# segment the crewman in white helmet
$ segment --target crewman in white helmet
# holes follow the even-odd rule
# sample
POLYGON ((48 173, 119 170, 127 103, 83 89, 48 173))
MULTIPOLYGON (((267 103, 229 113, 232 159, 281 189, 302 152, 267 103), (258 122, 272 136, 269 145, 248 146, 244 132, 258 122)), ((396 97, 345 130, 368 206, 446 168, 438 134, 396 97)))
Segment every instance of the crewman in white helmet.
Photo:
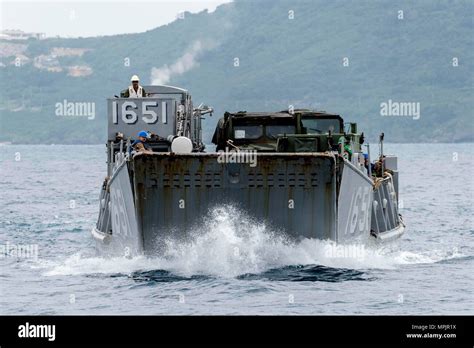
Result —
POLYGON ((136 74, 131 77, 131 84, 128 88, 128 89, 124 91, 122 97, 129 98, 141 98, 146 96, 146 93, 143 87, 139 85, 139 78, 136 74))

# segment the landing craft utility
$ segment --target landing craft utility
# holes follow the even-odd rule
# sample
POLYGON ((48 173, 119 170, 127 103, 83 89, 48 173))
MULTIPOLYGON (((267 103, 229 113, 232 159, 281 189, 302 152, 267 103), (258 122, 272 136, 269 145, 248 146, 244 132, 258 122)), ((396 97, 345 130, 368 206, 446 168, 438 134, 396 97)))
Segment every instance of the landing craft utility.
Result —
POLYGON ((389 240, 399 237, 404 232, 404 224, 398 211, 398 176, 397 157, 383 154, 383 134, 381 138, 379 155, 373 164, 370 158, 370 151, 364 152, 364 134, 358 132, 356 123, 345 124, 341 116, 318 111, 302 110, 271 112, 248 112, 226 113, 218 122, 212 141, 216 146, 217 152, 206 152, 201 133, 201 122, 204 115, 213 112, 208 106, 193 107, 191 97, 187 90, 168 86, 145 86, 147 98, 108 98, 108 140, 107 147, 108 171, 101 190, 99 217, 92 234, 105 253, 127 255, 161 253, 166 239, 187 239, 192 231, 200 226, 209 212, 224 205, 236 206, 250 216, 295 239, 310 238, 347 242, 364 241, 370 238, 389 240), (150 151, 145 152, 134 146, 139 135, 150 151))

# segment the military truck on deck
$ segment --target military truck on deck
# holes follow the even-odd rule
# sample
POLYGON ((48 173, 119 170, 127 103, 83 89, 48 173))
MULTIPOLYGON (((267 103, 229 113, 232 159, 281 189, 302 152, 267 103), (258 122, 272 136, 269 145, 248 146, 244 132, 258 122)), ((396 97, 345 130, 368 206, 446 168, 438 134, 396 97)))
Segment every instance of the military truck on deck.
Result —
POLYGON ((201 136, 201 117, 213 109, 205 107, 193 108, 190 95, 186 90, 165 86, 145 86, 147 91, 155 92, 151 97, 135 99, 125 98, 109 99, 108 175, 102 187, 100 212, 98 222, 92 233, 101 249, 108 253, 159 253, 163 251, 164 241, 170 238, 184 240, 190 237, 190 233, 199 229, 209 212, 224 205, 231 206, 293 239, 311 238, 332 240, 338 242, 363 242, 369 239, 389 240, 400 236, 404 230, 404 224, 398 211, 398 177, 397 158, 380 153, 374 166, 370 160, 370 152, 364 155, 364 134, 358 132, 356 123, 345 124, 341 116, 318 111, 296 110, 273 112, 226 112, 218 122, 212 139, 217 151, 206 152, 201 136), (133 153, 130 149, 130 143, 141 128, 155 133, 155 140, 151 139, 154 154, 133 153))
POLYGON ((242 149, 252 149, 263 152, 323 152, 337 150, 339 138, 344 135, 346 142, 351 144, 356 152, 361 152, 360 144, 363 143, 363 135, 357 134, 357 127, 355 123, 350 124, 349 133, 344 132, 344 122, 341 116, 308 110, 293 110, 295 111, 265 112, 249 112, 225 113, 223 118, 219 120, 212 141, 216 146, 217 151, 225 149, 228 145, 229 140, 242 149))

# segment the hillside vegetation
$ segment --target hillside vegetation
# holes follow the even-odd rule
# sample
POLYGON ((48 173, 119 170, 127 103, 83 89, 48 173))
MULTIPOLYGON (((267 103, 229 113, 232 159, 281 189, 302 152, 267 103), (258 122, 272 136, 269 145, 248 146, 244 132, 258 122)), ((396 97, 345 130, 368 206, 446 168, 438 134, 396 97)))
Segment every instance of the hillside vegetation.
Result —
POLYGON ((341 114, 346 121, 356 121, 372 141, 383 130, 389 142, 453 142, 472 141, 474 113, 473 82, 474 47, 473 14, 473 1, 281 1, 238 1, 222 5, 212 13, 185 14, 185 18, 143 33, 90 38, 30 40, 16 44, 27 44, 27 48, 2 50, 0 73, 0 141, 23 143, 104 143, 106 135, 105 100, 127 86, 131 75, 138 74, 144 85, 150 84, 152 68, 170 67, 198 43, 193 63, 182 71, 172 73, 167 83, 189 89, 196 104, 204 102, 215 107, 216 114, 205 123, 205 136, 209 138, 219 116, 226 110, 273 111, 287 109, 291 104, 296 108, 312 108, 341 114), (55 105, 65 100, 75 102, 94 102, 96 107, 95 118, 56 116, 55 105), (407 116, 381 116, 380 104, 389 101, 415 103, 421 105, 419 118, 407 116), (20 59, 20 67, 13 64, 16 57, 20 59))

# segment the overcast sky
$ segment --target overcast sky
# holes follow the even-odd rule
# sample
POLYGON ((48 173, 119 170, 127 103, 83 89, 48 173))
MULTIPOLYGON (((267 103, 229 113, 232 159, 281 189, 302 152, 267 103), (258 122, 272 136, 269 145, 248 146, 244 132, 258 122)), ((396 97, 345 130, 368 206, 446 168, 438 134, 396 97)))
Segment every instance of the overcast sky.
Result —
POLYGON ((81 37, 141 32, 152 29, 175 20, 177 14, 184 11, 197 12, 207 9, 211 12, 220 4, 229 2, 232 0, 166 0, 117 2, 112 0, 100 0, 96 2, 91 0, 73 1, 60 1, 36 2, 19 0, 11 1, 0 0, 0 29, 18 29, 28 32, 39 32, 44 33, 48 36, 56 36, 81 37))

